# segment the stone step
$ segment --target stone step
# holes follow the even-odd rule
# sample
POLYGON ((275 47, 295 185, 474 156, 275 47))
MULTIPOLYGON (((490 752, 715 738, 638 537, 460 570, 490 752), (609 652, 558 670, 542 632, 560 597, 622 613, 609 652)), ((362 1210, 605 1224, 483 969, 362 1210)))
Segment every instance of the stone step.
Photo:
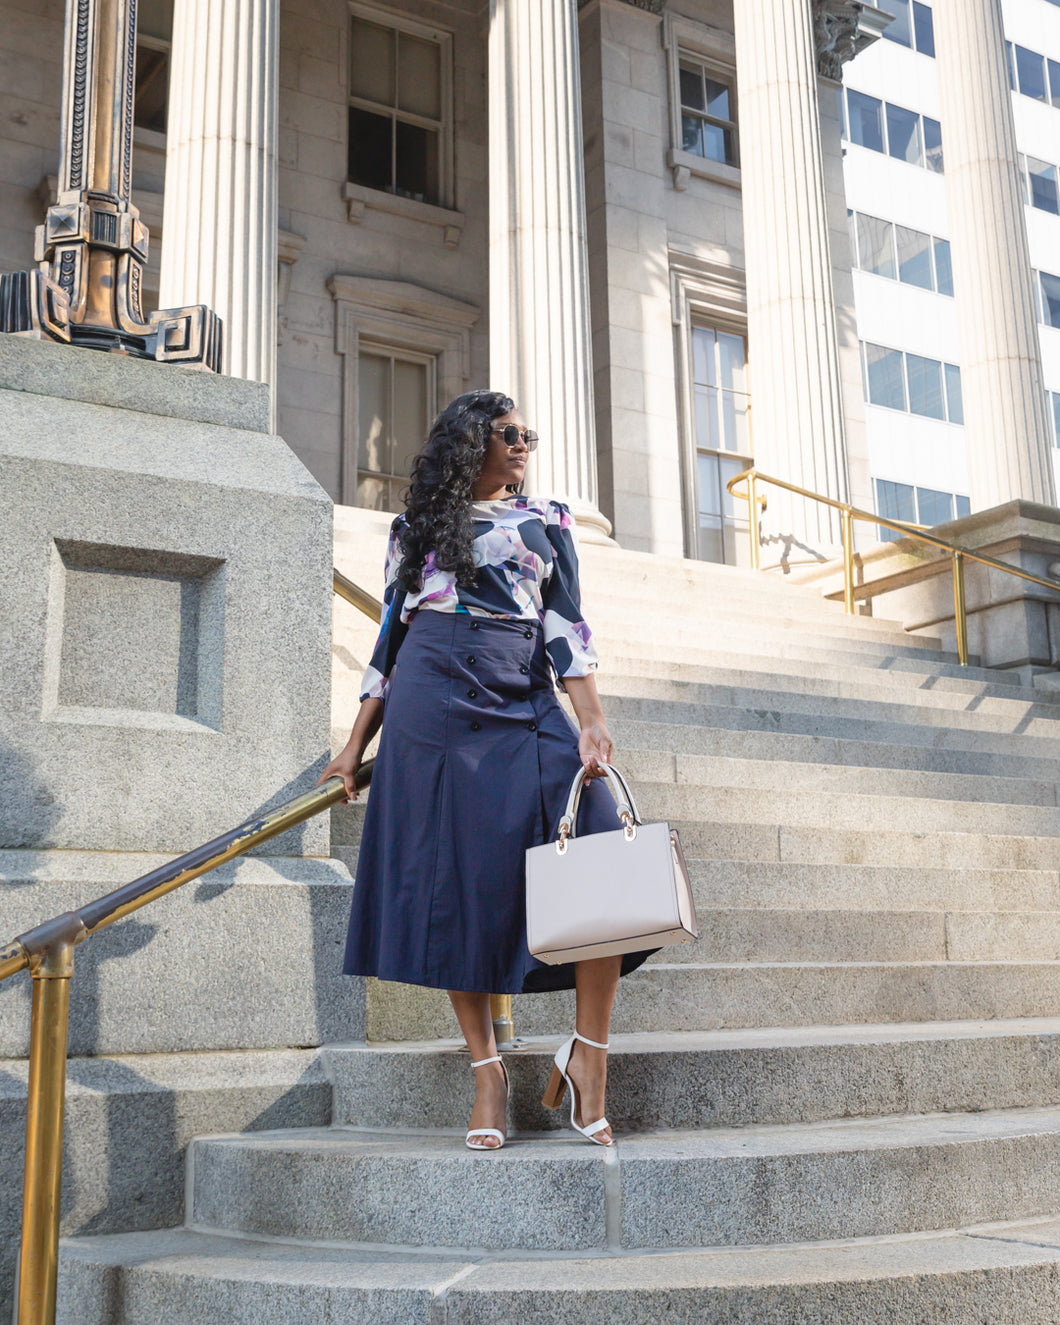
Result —
MULTIPOLYGON (((1053 703, 1029 703, 1015 699, 986 697, 979 704, 964 697, 929 691, 902 692, 901 697, 870 692, 834 695, 779 689, 705 685, 647 678, 601 677, 598 683, 608 714, 618 705, 671 706, 672 720, 684 718, 699 725, 712 725, 715 710, 727 708, 772 716, 790 714, 811 717, 820 724, 850 719, 1001 734, 1060 741, 1060 707, 1053 703)), ((661 715, 656 707, 651 716, 657 720, 661 715)))
MULTIPOLYGON (((618 761, 624 776, 638 783, 692 784, 702 788, 746 788, 758 791, 797 789, 802 792, 843 792, 853 795, 879 795, 891 797, 921 797, 929 799, 1055 806, 1060 794, 1060 781, 1013 776, 995 777, 967 773, 923 772, 917 770, 856 767, 808 762, 732 758, 718 755, 697 755, 622 749, 618 761)), ((1055 772, 1060 780, 1060 762, 1055 772)))
MULTIPOLYGON (((964 734, 935 728, 914 742, 918 729, 870 726, 867 733, 855 724, 844 725, 848 736, 781 730, 771 719, 740 727, 631 719, 609 711, 608 723, 621 763, 625 751, 687 754, 854 768, 968 774, 991 777, 1032 778, 1046 783, 1060 781, 1060 753, 1052 754, 1038 742, 1031 744, 980 733, 969 741, 964 734)), ((822 726, 811 722, 795 724, 788 718, 783 725, 822 726)))
MULTIPOLYGON (((807 1123, 833 1118, 957 1112, 1051 1106, 1060 1103, 1060 1018, 1021 1020, 635 1034, 612 1036, 608 1072, 608 1115, 618 1134, 662 1128, 690 1129, 807 1123)), ((465 1127, 474 1094, 469 1057, 460 1040, 402 1044, 329 1046, 321 1052, 335 1089, 334 1122, 370 1130, 465 1127)), ((567 1128, 568 1114, 545 1109, 540 1102, 560 1037, 520 1038, 518 1049, 503 1054, 512 1085, 509 1121, 514 1136, 567 1128)))
POLYGON ((1060 1317, 1060 1220, 1047 1217, 895 1239, 862 1239, 784 1247, 645 1254, 612 1252, 586 1257, 425 1252, 400 1254, 225 1237, 181 1229, 64 1241, 61 1248, 58 1325, 166 1325, 170 1322, 222 1320, 228 1325, 274 1325, 297 1321, 355 1321, 362 1325, 512 1325, 513 1321, 562 1321, 564 1325, 637 1325, 662 1320, 677 1325, 894 1325, 897 1321, 935 1325, 1046 1325, 1060 1317))
MULTIPOLYGON (((943 651, 940 642, 899 631, 860 632, 839 622, 804 622, 790 619, 773 621, 753 619, 681 617, 660 616, 652 620, 636 620, 636 629, 647 637, 672 646, 706 649, 713 647, 757 651, 768 655, 787 644, 803 649, 810 648, 822 656, 835 658, 847 654, 885 656, 894 653, 906 657, 956 662, 956 655, 943 651)), ((620 611, 613 617, 599 615, 589 623, 602 656, 628 651, 631 619, 629 611, 620 611)))
POLYGON ((462 1134, 369 1132, 334 1127, 195 1140, 189 1151, 190 1224, 201 1230, 300 1240, 434 1247, 568 1251, 602 1250, 614 1243, 626 1249, 670 1249, 887 1236, 999 1219, 1040 1217, 1060 1206, 1060 1108, 1042 1108, 890 1117, 818 1123, 625 1134, 611 1152, 564 1132, 520 1140, 484 1157, 465 1148, 462 1134))

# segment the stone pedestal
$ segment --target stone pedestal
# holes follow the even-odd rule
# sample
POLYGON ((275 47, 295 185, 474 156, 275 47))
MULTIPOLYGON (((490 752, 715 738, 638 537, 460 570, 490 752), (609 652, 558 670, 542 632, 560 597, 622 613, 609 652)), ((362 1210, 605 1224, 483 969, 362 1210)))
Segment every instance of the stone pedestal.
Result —
POLYGON ((277 176, 278 0, 183 0, 174 7, 160 292, 162 306, 205 303, 221 317, 224 327, 224 371, 237 377, 276 384, 277 176))
MULTIPOLYGON (((1027 669, 1028 674, 1060 668, 1060 594, 1001 571, 965 559, 965 586, 969 652, 983 666, 1027 669)), ((951 556, 912 540, 879 545, 859 558, 858 582, 871 582, 883 590, 873 597, 873 616, 901 622, 907 630, 941 638, 946 649, 956 650, 951 556)), ((1038 575, 1060 581, 1060 510, 1027 501, 1013 501, 934 528, 931 533, 1038 575)), ((832 596, 842 596, 839 586, 832 596)))
POLYGON ((1054 505, 1056 500, 1032 279, 1005 52, 1000 0, 940 0, 933 7, 955 293, 961 330, 961 374, 971 503, 974 510, 1018 499, 1054 505))
POLYGON ((598 507, 586 237, 584 172, 576 0, 490 0, 489 35, 490 387, 510 393, 543 440, 531 463, 527 489, 568 501, 585 539, 605 541, 611 528, 598 507))
MULTIPOLYGON (((761 471, 838 500, 848 500, 840 363, 828 239, 828 220, 818 103, 814 8, 810 0, 779 4, 772 0, 740 0, 734 7, 748 316, 749 367, 753 406, 752 441, 755 464, 761 471)), ((832 553, 840 538, 838 519, 827 507, 770 488, 763 523, 762 565, 811 561, 832 553)))
MULTIPOLYGON (((282 440, 269 433, 266 386, 31 340, 0 341, 0 570, 4 608, 0 649, 0 932, 5 940, 56 914, 89 901, 311 786, 329 757, 332 503, 282 440)), ((231 1055, 229 1086, 218 1068, 196 1130, 237 1130, 269 1115, 321 1122, 322 1089, 309 1061, 276 1060, 275 1051, 364 1036, 363 986, 340 975, 351 882, 346 866, 329 858, 328 822, 319 817, 107 930, 77 949, 71 993, 71 1079, 95 1082, 96 1100, 79 1100, 67 1148, 79 1161, 67 1174, 66 1228, 134 1228, 148 1206, 150 1225, 181 1220, 181 1079, 195 1096, 201 1064, 212 1055, 231 1055), (105 1144, 108 1110, 128 1107, 107 1095, 113 1083, 118 1096, 138 1096, 129 1118, 154 1117, 156 1126, 128 1127, 105 1144), (165 1191, 138 1205, 135 1184, 165 1191)), ((0 989, 0 1154, 5 1178, 0 1213, 0 1311, 8 1294, 19 1212, 30 980, 19 975, 0 989)))

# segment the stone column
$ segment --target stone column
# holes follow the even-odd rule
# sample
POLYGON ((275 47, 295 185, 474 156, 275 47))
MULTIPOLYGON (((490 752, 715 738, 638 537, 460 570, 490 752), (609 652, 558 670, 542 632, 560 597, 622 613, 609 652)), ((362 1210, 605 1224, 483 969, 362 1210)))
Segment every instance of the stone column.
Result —
POLYGON ((603 541, 611 530, 599 508, 595 446, 580 83, 576 0, 490 0, 489 44, 490 385, 511 395, 543 441, 533 459, 528 488, 568 502, 587 540, 603 541))
MULTIPOLYGON (((739 0, 734 10, 747 302, 753 457, 757 469, 839 500, 849 500, 842 397, 818 103, 815 8, 811 0, 739 0)), ((768 509, 763 519, 763 565, 801 561, 833 553, 840 537, 838 520, 827 507, 768 488, 768 509)))
POLYGON ((934 16, 945 172, 956 298, 961 329, 961 369, 972 509, 990 508, 1020 498, 1054 506, 1056 499, 1030 261, 1006 59, 1000 0, 935 0, 934 16))
POLYGON ((224 373, 274 384, 276 355, 278 0, 182 0, 174 8, 163 237, 160 284, 163 304, 207 303, 224 319, 224 373))

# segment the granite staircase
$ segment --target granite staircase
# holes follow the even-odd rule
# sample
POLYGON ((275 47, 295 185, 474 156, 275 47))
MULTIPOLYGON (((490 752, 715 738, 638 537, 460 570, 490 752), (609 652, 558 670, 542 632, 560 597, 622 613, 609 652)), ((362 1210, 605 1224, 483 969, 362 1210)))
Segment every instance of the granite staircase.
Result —
MULTIPOLYGON (((619 1141, 609 1152, 579 1141, 539 1104, 551 1052, 572 1025, 569 995, 516 999, 509 1144, 497 1154, 470 1153, 462 1143, 473 1085, 444 996, 374 984, 369 990, 369 1042, 331 1045, 318 1053, 332 1088, 332 1126, 201 1137, 189 1146, 186 1226, 173 1230, 66 1239, 62 1252, 59 1319, 70 1325, 141 1325, 215 1318, 240 1325, 293 1325, 304 1320, 476 1325, 534 1319, 582 1325, 627 1322, 929 1322, 1043 1325, 1060 1317, 1060 705, 1028 676, 961 667, 937 643, 868 617, 849 618, 809 590, 739 570, 587 547, 583 563, 586 606, 605 660, 599 680, 622 768, 632 776, 642 815, 678 825, 694 877, 702 940, 664 951, 622 983, 615 1012, 608 1111, 619 1141)), ((354 860, 359 809, 335 813, 333 853, 354 860)))

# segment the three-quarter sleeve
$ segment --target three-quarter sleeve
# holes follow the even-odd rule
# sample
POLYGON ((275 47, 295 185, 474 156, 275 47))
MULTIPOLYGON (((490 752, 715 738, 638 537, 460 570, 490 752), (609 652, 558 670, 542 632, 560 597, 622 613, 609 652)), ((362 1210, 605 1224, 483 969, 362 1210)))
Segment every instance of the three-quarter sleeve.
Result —
POLYGON ((384 574, 385 585, 383 602, 384 606, 380 631, 368 666, 362 679, 360 699, 385 698, 385 693, 398 652, 408 630, 407 623, 402 620, 402 609, 406 594, 397 582, 397 574, 402 558, 402 550, 399 531, 400 517, 392 523, 385 561, 384 574))
POLYGON ((552 550, 553 560, 551 571, 542 591, 543 623, 545 647, 557 678, 585 676, 597 669, 598 657, 589 628, 582 616, 576 539, 573 521, 568 508, 557 501, 549 501, 547 509, 545 531, 552 550))

